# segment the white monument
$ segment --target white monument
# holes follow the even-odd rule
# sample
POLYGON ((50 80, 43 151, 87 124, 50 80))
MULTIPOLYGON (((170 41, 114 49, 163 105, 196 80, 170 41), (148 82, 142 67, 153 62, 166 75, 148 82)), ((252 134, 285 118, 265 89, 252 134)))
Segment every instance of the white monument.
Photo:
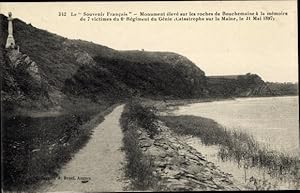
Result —
POLYGON ((12 19, 12 14, 10 11, 8 14, 8 35, 6 43, 6 46, 4 47, 9 48, 15 48, 15 41, 13 35, 13 26, 12 22, 13 18, 12 19))

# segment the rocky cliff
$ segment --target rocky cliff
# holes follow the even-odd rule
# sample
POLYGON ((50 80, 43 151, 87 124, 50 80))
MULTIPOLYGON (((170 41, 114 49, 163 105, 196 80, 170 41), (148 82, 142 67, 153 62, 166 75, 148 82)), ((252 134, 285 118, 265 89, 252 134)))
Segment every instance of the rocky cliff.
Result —
MULTIPOLYGON (((79 40, 71 40, 37 28, 18 19, 14 19, 13 23, 14 29, 14 36, 16 43, 19 47, 20 53, 3 50, 7 35, 7 19, 4 15, 0 15, 0 30, 1 34, 0 43, 2 57, 10 59, 0 63, 1 67, 7 69, 5 73, 9 77, 14 77, 9 69, 15 66, 24 66, 24 70, 30 78, 34 79, 33 83, 39 88, 40 84, 46 85, 42 90, 47 92, 49 97, 51 104, 59 105, 57 101, 73 97, 86 98, 93 101, 116 101, 137 96, 159 98, 194 98, 207 96, 206 82, 205 73, 192 62, 185 57, 175 53, 165 52, 125 51, 119 51, 90 42, 79 40)), ((3 94, 9 98, 17 98, 6 91, 12 87, 6 78, 3 83, 3 94)), ((19 87, 21 85, 15 85, 15 89, 24 90, 19 87)), ((41 95, 33 91, 27 94, 41 95)), ((21 95, 26 98, 28 95, 21 95)))
POLYGON ((179 54, 170 52, 150 52, 142 50, 120 51, 82 40, 71 40, 37 28, 18 19, 13 20, 15 42, 19 47, 19 52, 4 50, 7 34, 7 17, 0 13, 0 52, 2 73, 4 78, 2 82, 3 104, 10 106, 14 105, 26 108, 37 107, 41 108, 58 107, 67 100, 71 98, 85 99, 99 103, 114 102, 134 97, 140 97, 160 99, 181 99, 211 97, 259 96, 269 96, 287 93, 297 93, 294 86, 286 85, 280 86, 267 84, 258 76, 254 74, 243 75, 233 79, 220 77, 216 78, 206 77, 204 72, 200 68, 187 58, 179 54), (271 85, 275 90, 270 89, 271 85))
POLYGON ((1 99, 3 103, 3 109, 9 111, 19 107, 17 106, 24 106, 41 109, 42 108, 51 105, 51 100, 49 99, 47 83, 41 77, 42 72, 40 70, 35 61, 34 61, 27 55, 21 52, 17 49, 7 49, 2 51, 1 55, 4 62, 1 64, 2 78, 1 99))
POLYGON ((211 96, 220 97, 241 97, 264 96, 274 96, 275 94, 263 80, 259 76, 255 74, 248 73, 244 75, 228 76, 219 76, 207 77, 208 86, 209 92, 211 96))

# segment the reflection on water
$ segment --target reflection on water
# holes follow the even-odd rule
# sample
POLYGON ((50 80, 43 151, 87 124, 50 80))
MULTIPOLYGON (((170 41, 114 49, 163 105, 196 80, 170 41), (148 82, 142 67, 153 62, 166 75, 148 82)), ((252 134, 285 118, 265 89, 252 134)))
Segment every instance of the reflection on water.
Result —
POLYGON ((218 158, 218 154, 219 148, 217 145, 206 146, 202 144, 200 139, 196 137, 187 136, 183 137, 187 144, 194 148, 199 152, 206 157, 207 160, 214 163, 221 170, 227 173, 232 174, 234 183, 238 185, 242 189, 246 189, 244 190, 250 189, 257 190, 255 189, 264 190, 282 190, 299 189, 299 182, 295 181, 274 178, 267 174, 265 170, 254 167, 250 168, 244 168, 241 163, 240 167, 236 162, 230 161, 223 161, 218 158))
POLYGON ((270 148, 286 153, 299 155, 299 115, 298 96, 289 96, 287 97, 276 97, 254 98, 239 98, 235 100, 218 101, 214 102, 196 103, 180 107, 172 113, 176 115, 189 115, 200 116, 212 119, 229 129, 237 129, 248 133, 254 136, 257 141, 268 146, 270 148))

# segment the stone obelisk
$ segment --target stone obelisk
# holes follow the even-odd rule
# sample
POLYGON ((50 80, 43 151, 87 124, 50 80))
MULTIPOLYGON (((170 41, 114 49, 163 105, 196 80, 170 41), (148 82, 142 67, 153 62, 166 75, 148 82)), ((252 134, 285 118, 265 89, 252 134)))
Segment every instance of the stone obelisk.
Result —
POLYGON ((13 35, 13 26, 12 22, 13 18, 12 19, 12 14, 10 11, 8 14, 8 35, 6 43, 6 46, 4 47, 9 48, 14 48, 15 46, 15 41, 13 35))

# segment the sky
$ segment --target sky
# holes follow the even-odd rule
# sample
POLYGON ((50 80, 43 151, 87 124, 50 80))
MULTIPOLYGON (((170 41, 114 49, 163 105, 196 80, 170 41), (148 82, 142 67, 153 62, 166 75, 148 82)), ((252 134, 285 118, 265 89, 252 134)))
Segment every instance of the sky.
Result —
POLYGON ((198 2, 85 2, 59 2, 52 3, 48 2, 20 3, 0 3, 0 12, 6 15, 11 10, 14 18, 18 18, 38 28, 72 39, 80 39, 90 41, 116 49, 123 50, 168 51, 178 53, 187 57, 208 75, 227 75, 255 73, 261 76, 263 80, 277 82, 298 82, 297 27, 297 0, 290 1, 256 1, 198 2), (280 17, 272 22, 258 21, 230 22, 125 22, 82 22, 79 18, 69 16, 73 12, 108 12, 121 13, 130 11, 134 13, 145 12, 209 12, 224 11, 228 12, 237 11, 241 12, 252 11, 283 11, 288 12, 287 16, 280 17), (58 16, 60 12, 67 12, 68 16, 64 17, 58 16))

